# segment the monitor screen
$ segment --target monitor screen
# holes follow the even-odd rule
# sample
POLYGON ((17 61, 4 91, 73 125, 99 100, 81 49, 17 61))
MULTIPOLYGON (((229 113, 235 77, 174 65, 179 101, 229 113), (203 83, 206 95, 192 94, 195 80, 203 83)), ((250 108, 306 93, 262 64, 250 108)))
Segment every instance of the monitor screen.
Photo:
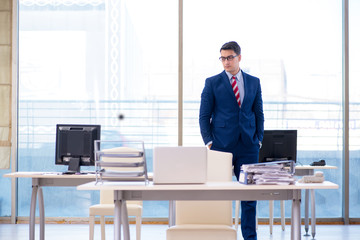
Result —
POLYGON ((296 163, 297 143, 297 130, 265 130, 263 138, 262 147, 259 153, 259 161, 260 163, 264 162, 268 162, 286 160, 292 160, 296 163))
POLYGON ((80 166, 87 166, 94 165, 95 162, 94 157, 94 140, 100 140, 100 133, 101 125, 87 125, 65 124, 57 124, 56 129, 56 153, 55 164, 60 165, 69 165, 68 169, 68 173, 80 172, 80 166))

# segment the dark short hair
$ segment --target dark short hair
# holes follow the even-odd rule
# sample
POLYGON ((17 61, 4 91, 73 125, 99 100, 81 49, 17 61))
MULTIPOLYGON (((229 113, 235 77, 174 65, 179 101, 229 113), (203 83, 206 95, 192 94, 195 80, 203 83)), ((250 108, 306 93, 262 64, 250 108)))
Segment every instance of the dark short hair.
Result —
POLYGON ((226 43, 221 47, 220 52, 223 50, 232 50, 238 55, 242 54, 241 53, 241 49, 238 43, 234 41, 231 41, 226 43))

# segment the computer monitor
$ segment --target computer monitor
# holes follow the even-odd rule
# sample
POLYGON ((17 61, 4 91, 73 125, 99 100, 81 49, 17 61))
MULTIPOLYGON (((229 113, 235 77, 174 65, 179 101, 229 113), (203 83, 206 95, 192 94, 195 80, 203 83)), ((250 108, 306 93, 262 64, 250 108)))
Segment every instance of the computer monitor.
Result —
POLYGON ((259 153, 259 163, 268 162, 286 160, 292 160, 296 163, 297 143, 297 130, 265 130, 262 143, 262 147, 259 153))
POLYGON ((95 164, 94 156, 94 140, 100 140, 101 125, 87 125, 65 124, 56 124, 56 151, 55 164, 60 165, 68 165, 68 170, 66 173, 80 173, 80 166, 90 166, 95 164))

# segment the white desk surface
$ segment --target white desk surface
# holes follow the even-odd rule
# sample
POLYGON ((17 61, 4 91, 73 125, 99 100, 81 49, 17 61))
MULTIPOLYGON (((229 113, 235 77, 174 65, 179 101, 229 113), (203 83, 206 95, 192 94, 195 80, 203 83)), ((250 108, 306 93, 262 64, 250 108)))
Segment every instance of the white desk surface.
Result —
MULTIPOLYGON (((109 181, 99 182, 96 186, 94 181, 88 183, 78 186, 77 189, 82 190, 98 190, 102 189, 115 190, 183 190, 204 190, 208 189, 210 190, 225 189, 232 190, 230 189, 259 190, 265 190, 296 189, 336 189, 340 186, 336 184, 325 180, 323 183, 297 183, 294 185, 245 185, 238 182, 210 182, 203 184, 153 184, 151 181, 147 186, 141 181, 128 182, 130 181, 109 181)), ((38 178, 71 179, 73 178, 78 179, 95 179, 95 174, 68 174, 64 175, 60 172, 14 172, 3 175, 4 177, 15 178, 38 178)), ((315 169, 320 169, 317 167, 325 167, 323 166, 308 166, 310 167, 315 167, 315 169)), ((331 169, 336 169, 336 167, 330 166, 325 166, 331 169)), ((149 178, 151 180, 151 172, 149 178)), ((300 166, 306 168, 307 166, 300 166)))
POLYGON ((10 173, 3 175, 4 177, 17 178, 78 178, 93 179, 96 177, 95 174, 62 174, 62 172, 12 172, 14 173, 10 173))
MULTIPOLYGON (((62 172, 14 172, 12 173, 5 174, 2 176, 12 178, 44 178, 65 179, 63 178, 70 179, 93 179, 97 178, 95 173, 81 174, 62 174, 62 172)), ((152 173, 148 173, 148 179, 152 179, 153 174, 152 173)), ((141 179, 140 176, 139 178, 135 178, 137 179, 141 179)))
POLYGON ((337 184, 327 181, 322 182, 324 183, 297 183, 293 185, 245 185, 238 182, 210 182, 203 184, 153 184, 151 181, 147 186, 142 182, 125 182, 111 181, 107 182, 105 181, 102 183, 95 184, 95 182, 91 182, 77 186, 77 190, 126 190, 143 191, 162 190, 166 191, 177 190, 285 190, 308 189, 338 189, 339 186, 337 184))
MULTIPOLYGON (((14 172, 12 173, 4 174, 3 177, 16 178, 68 178, 66 179, 73 178, 77 178, 92 179, 96 177, 97 176, 93 173, 83 174, 62 174, 62 172, 14 172)), ((317 166, 303 165, 301 166, 297 165, 296 167, 295 165, 295 170, 314 170, 337 169, 337 167, 328 165, 322 166, 317 166)), ((152 179, 153 174, 152 172, 148 172, 148 179, 152 179)))

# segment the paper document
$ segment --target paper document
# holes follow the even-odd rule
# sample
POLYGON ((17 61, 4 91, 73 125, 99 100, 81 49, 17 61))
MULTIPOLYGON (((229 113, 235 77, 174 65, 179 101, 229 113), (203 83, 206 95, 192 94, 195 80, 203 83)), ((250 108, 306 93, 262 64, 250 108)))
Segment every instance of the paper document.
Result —
POLYGON ((262 164, 245 164, 241 166, 241 171, 239 179, 240 182, 246 184, 270 185, 285 185, 294 184, 296 180, 293 176, 289 171, 284 169, 284 164, 270 164, 266 165, 262 164))

